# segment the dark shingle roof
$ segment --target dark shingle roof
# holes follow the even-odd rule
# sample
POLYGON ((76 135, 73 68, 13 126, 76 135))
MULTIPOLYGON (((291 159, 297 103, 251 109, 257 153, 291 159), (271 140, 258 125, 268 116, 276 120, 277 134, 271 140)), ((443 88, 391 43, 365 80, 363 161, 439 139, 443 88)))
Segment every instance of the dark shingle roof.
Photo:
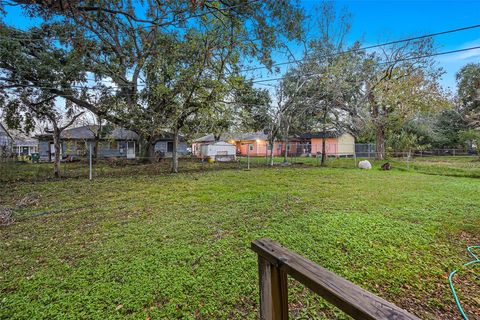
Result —
MULTIPOLYGON (((98 130, 98 126, 94 125, 88 125, 90 126, 85 126, 68 129, 64 130, 61 134, 61 139, 83 139, 85 140, 94 139, 94 133, 98 130)), ((139 138, 138 134, 130 130, 123 128, 116 128, 109 132, 105 138, 105 139, 124 140, 138 140, 139 138)))
MULTIPOLYGON (((98 130, 98 126, 94 125, 86 125, 88 126, 83 126, 69 129, 65 129, 61 134, 61 139, 86 140, 93 140, 95 132, 98 130)), ((107 133, 107 135, 102 139, 125 140, 139 140, 139 135, 133 131, 123 128, 116 128, 107 133)), ((50 133, 36 135, 36 137, 40 139, 51 139, 52 134, 50 133)))
POLYGON ((306 133, 299 135, 299 138, 302 139, 323 138, 335 138, 341 136, 341 134, 340 132, 331 130, 332 131, 320 132, 314 132, 306 133))
POLYGON ((13 140, 12 136, 10 134, 2 124, 0 122, 0 133, 4 132, 6 135, 7 136, 11 139, 13 140))
MULTIPOLYGON (((220 136, 220 141, 229 141, 231 140, 238 141, 268 140, 268 135, 262 132, 249 132, 247 133, 225 133, 220 136)), ((289 140, 302 139, 323 138, 324 136, 323 132, 309 132, 294 137, 290 137, 289 140)), ((342 134, 340 131, 330 130, 325 132, 325 138, 335 138, 341 136, 342 134)), ((215 141, 213 133, 197 139, 193 142, 213 142, 215 141)))
MULTIPOLYGON (((241 141, 266 140, 268 139, 268 135, 262 132, 248 132, 246 133, 227 133, 221 134, 219 141, 231 141, 229 140, 241 141)), ((214 142, 215 140, 213 133, 208 135, 204 136, 193 141, 196 142, 214 142)))
POLYGON ((37 139, 29 138, 16 138, 14 141, 14 145, 17 146, 32 146, 30 147, 36 146, 38 145, 38 141, 37 139))
POLYGON ((29 136, 26 134, 20 131, 16 130, 12 130, 11 132, 11 136, 13 137, 15 147, 16 146, 28 146, 32 147, 38 145, 38 140, 29 136))

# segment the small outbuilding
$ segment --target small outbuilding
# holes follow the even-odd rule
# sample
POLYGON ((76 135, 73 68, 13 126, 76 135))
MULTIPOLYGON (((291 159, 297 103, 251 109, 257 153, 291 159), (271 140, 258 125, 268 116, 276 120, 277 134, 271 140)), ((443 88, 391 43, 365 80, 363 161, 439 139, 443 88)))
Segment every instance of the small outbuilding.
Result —
POLYGON ((234 161, 236 158, 236 146, 232 144, 222 141, 213 143, 201 145, 200 150, 200 157, 203 158, 211 157, 220 162, 234 161))

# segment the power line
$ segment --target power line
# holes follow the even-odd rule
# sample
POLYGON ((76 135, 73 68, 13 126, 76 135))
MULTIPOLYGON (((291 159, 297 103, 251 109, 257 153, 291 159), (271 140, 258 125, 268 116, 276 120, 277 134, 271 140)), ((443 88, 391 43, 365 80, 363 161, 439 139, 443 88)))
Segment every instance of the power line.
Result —
MULTIPOLYGON (((426 58, 431 57, 463 52, 480 49, 480 45, 472 47, 460 49, 441 52, 420 56, 410 57, 395 60, 380 62, 380 64, 388 64, 401 62, 406 61, 426 58)), ((77 85, 73 85, 65 90, 74 89, 99 90, 99 89, 106 90, 120 90, 123 88, 132 88, 133 85, 115 85, 115 87, 92 87, 77 85)), ((63 90, 65 89, 46 86, 39 86, 27 84, 12 83, 11 87, 31 87, 35 89, 56 90, 63 90)), ((257 80, 253 79, 252 83, 260 83, 280 80, 284 77, 276 77, 278 78, 265 79, 261 79, 257 80)), ((142 87, 146 87, 146 84, 140 84, 137 84, 137 88, 142 87)), ((308 76, 318 75, 320 74, 308 74, 308 76)))
MULTIPOLYGON (((379 64, 388 64, 406 61, 420 59, 431 57, 444 55, 462 52, 473 50, 480 49, 480 46, 474 46, 476 47, 471 47, 467 48, 448 51, 435 53, 421 56, 410 57, 406 58, 389 61, 379 62, 379 64)), ((252 83, 259 83, 266 82, 275 81, 283 79, 283 77, 278 77, 276 78, 275 78, 252 81, 252 83)), ((312 75, 320 75, 318 74, 309 74, 312 75)))
MULTIPOLYGON (((369 46, 353 49, 331 54, 325 55, 321 57, 327 57, 345 54, 348 53, 367 50, 384 46, 417 40, 441 35, 463 31, 478 28, 480 27, 480 23, 476 25, 473 25, 439 32, 413 37, 397 40, 369 46)), ((308 58, 303 58, 301 59, 296 59, 293 61, 288 61, 272 64, 272 66, 278 66, 291 64, 301 62, 310 59, 308 58)), ((257 70, 263 69, 267 69, 269 67, 263 66, 248 68, 240 70, 240 72, 252 71, 257 70)))
MULTIPOLYGON (((328 57, 340 55, 349 53, 354 52, 367 50, 384 46, 405 42, 427 38, 441 35, 463 31, 478 28, 480 27, 480 24, 453 29, 427 34, 419 36, 396 40, 374 45, 359 48, 348 50, 341 52, 330 54, 321 57, 328 57)), ((276 66, 285 65, 291 64, 313 59, 314 58, 303 58, 301 59, 296 59, 292 61, 283 62, 272 64, 272 66, 276 66)), ((253 71, 255 70, 266 69, 269 67, 263 66, 248 68, 239 70, 239 72, 253 71)), ((246 5, 260 1, 258 0, 253 0, 241 5, 246 5)), ((42 41, 42 39, 32 39, 26 38, 22 40, 31 41, 36 41, 34 40, 42 41)), ((225 10, 231 8, 241 6, 237 5, 222 9, 220 10, 225 10)), ((262 81, 271 81, 280 79, 282 78, 276 78, 271 80, 267 79, 262 81)), ((214 12, 210 11, 199 15, 205 15, 214 12)), ((442 54, 454 53, 459 51, 453 51, 451 52, 447 52, 442 54)), ((188 18, 188 19, 197 17, 197 15, 188 18)), ((4 35, 0 35, 0 38, 4 37, 4 35)), ((463 51, 471 50, 472 49, 467 49, 463 51)), ((255 82, 259 82, 263 80, 259 80, 255 82)), ((12 28, 20 31, 22 31, 18 29, 12 28)), ((17 40, 21 40, 18 37, 17 40)), ((435 55, 441 55, 440 53, 435 55)), ((254 41, 259 39, 255 39, 254 41)))

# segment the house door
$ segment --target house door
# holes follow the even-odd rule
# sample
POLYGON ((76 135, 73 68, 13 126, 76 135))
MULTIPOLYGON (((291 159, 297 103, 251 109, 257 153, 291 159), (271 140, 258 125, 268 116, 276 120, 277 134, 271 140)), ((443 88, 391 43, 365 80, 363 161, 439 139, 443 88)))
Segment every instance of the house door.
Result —
POLYGON ((171 142, 172 141, 168 141, 167 144, 167 152, 171 152, 169 153, 173 152, 173 141, 171 142))
POLYGON ((135 159, 135 141, 128 141, 127 144, 127 159, 135 159))

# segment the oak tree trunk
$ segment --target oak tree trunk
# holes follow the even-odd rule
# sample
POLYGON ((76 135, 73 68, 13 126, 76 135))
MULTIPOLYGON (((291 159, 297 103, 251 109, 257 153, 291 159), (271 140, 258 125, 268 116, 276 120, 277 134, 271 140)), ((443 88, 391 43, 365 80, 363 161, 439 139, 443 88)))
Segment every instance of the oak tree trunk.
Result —
POLYGON ((178 144, 179 132, 178 128, 175 128, 173 132, 173 143, 172 158, 172 162, 171 173, 178 173, 178 155, 177 150, 178 144))
POLYGON ((326 145, 325 130, 324 132, 324 136, 322 140, 322 153, 321 162, 321 166, 325 166, 326 164, 327 155, 326 152, 326 145))
POLYGON ((326 164, 327 159, 326 148, 326 138, 327 128, 326 130, 327 122, 327 115, 328 108, 326 103, 325 106, 323 114, 323 125, 322 136, 323 134, 322 143, 322 151, 321 166, 325 166, 326 164))
POLYGON ((149 136, 145 136, 141 135, 140 138, 139 142, 140 146, 140 153, 141 161, 148 162, 149 162, 153 161, 155 155, 154 152, 154 138, 149 136))
MULTIPOLYGON (((371 113, 375 126, 375 134, 376 152, 375 159, 379 160, 383 160, 385 157, 385 127, 383 122, 381 118, 382 116, 380 113, 380 107, 376 101, 373 92, 369 89, 368 98, 371 105, 371 113)), ((383 115, 384 118, 387 115, 383 115)))
POLYGON ((274 140, 269 142, 271 147, 270 151, 270 155, 269 164, 272 168, 274 164, 274 140))
POLYGON ((385 158, 385 129, 383 125, 384 124, 377 124, 376 127, 376 138, 375 136, 376 144, 376 154, 375 159, 380 160, 384 160, 385 158))
POLYGON ((60 178, 61 174, 60 170, 61 152, 60 134, 60 130, 54 130, 53 136, 55 153, 54 158, 54 174, 55 178, 60 178))

